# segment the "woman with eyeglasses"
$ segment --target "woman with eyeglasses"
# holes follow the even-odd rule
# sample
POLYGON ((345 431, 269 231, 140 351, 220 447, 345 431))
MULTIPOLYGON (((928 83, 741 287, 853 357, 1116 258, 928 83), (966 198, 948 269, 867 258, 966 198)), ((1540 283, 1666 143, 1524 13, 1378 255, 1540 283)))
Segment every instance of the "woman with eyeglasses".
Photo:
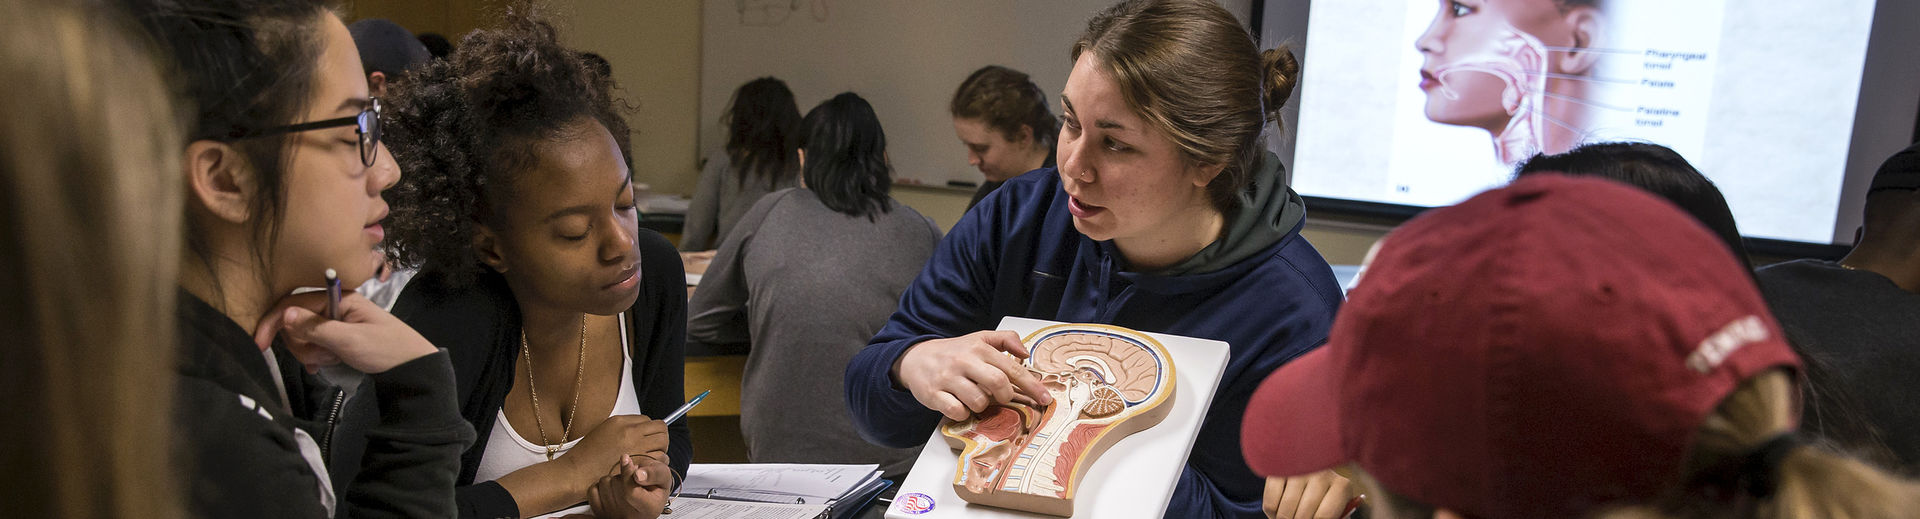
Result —
POLYGON ((175 86, 199 109, 189 120, 178 171, 186 188, 186 244, 181 257, 177 314, 179 462, 184 464, 189 517, 447 517, 453 515, 453 482, 460 452, 472 441, 473 431, 458 414, 450 360, 419 334, 362 297, 348 293, 332 308, 325 292, 292 293, 298 288, 323 286, 330 270, 345 287, 357 286, 376 272, 387 206, 379 194, 400 178, 379 142, 379 103, 369 96, 358 53, 343 22, 314 0, 133 0, 125 4, 167 61, 175 86), (370 383, 357 386, 360 396, 377 398, 382 420, 370 428, 355 478, 343 485, 331 484, 327 467, 328 443, 348 395, 312 372, 338 363, 368 375, 370 383))

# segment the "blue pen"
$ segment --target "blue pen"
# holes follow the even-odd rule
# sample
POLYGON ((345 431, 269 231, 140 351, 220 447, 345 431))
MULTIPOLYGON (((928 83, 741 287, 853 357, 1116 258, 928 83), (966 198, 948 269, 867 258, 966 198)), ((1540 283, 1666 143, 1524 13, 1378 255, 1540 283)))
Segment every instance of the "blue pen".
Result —
POLYGON ((703 401, 711 392, 711 390, 706 390, 692 399, 669 415, 663 420, 666 424, 671 425, 683 417, 694 407, 703 401))
POLYGON ((326 284, 326 288, 328 296, 327 317, 331 320, 339 320, 339 307, 341 302, 342 294, 341 283, 334 269, 329 268, 325 272, 326 284))

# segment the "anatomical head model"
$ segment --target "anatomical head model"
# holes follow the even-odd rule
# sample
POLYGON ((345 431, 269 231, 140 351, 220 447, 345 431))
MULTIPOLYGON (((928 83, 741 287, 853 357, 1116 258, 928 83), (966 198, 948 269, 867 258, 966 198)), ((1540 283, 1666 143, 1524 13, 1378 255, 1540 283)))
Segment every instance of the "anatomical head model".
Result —
POLYGON ((954 482, 954 492, 968 502, 1070 517, 1078 483, 1098 457, 1119 439, 1158 424, 1173 407, 1175 371, 1167 350, 1153 339, 1124 328, 1085 324, 1051 326, 1035 332, 1024 339, 1031 355, 1025 362, 1054 396, 1054 404, 1040 408, 1017 404, 993 407, 965 421, 944 423, 941 431, 952 447, 961 450, 954 482))
POLYGON ((1573 148, 1585 136, 1591 102, 1587 100, 1599 55, 1596 46, 1604 28, 1598 0, 1438 0, 1439 9, 1431 24, 1415 43, 1424 58, 1420 86, 1427 94, 1426 117, 1437 123, 1484 128, 1492 135, 1496 154, 1503 163, 1514 164, 1537 153, 1558 154, 1573 148))

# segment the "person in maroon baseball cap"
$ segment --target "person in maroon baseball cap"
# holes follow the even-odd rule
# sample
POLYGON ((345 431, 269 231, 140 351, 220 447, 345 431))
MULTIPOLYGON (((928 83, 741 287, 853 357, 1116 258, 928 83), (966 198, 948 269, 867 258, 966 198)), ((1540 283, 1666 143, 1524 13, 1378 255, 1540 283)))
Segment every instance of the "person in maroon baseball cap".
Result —
POLYGON ((1376 517, 1585 517, 1603 514, 1630 517, 1902 517, 1920 510, 1920 487, 1798 440, 1797 360, 1740 262, 1707 229, 1676 207, 1640 190, 1607 180, 1532 174, 1452 207, 1434 210, 1393 232, 1335 320, 1328 345, 1280 368, 1257 389, 1243 423, 1243 448, 1251 468, 1264 475, 1290 476, 1351 464, 1373 491, 1376 517))

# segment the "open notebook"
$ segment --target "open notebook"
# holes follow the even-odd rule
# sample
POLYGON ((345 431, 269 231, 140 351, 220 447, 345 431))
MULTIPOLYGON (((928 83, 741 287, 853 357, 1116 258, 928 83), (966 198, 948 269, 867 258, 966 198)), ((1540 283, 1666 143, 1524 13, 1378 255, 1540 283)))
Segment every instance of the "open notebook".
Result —
POLYGON ((674 517, 678 519, 709 517, 749 517, 775 519, 834 519, 852 516, 892 483, 882 478, 877 465, 765 464, 692 464, 673 504, 674 517))

